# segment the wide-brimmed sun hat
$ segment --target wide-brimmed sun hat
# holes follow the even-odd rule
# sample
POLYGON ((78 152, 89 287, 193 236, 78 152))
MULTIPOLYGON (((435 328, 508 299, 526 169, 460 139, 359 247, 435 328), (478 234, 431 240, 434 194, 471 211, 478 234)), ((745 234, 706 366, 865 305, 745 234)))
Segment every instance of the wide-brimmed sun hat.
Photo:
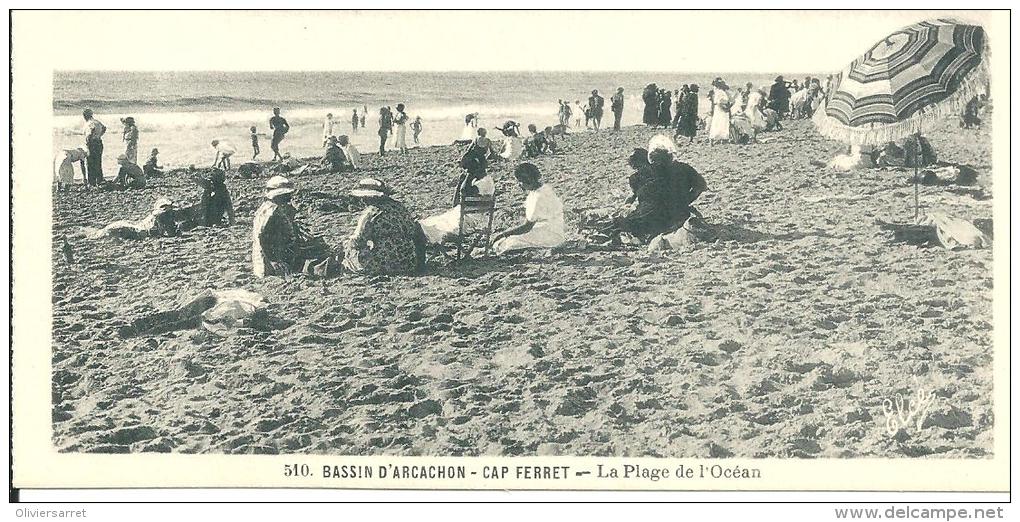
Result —
POLYGON ((364 178, 358 182, 358 185, 350 192, 351 196, 364 198, 369 197, 383 197, 395 193, 386 183, 380 180, 372 178, 364 178))
POLYGON ((296 190, 291 181, 285 177, 277 175, 270 178, 266 183, 266 197, 270 199, 283 195, 294 193, 296 190))
POLYGON ((173 201, 168 198, 164 197, 160 197, 155 200, 154 205, 154 210, 159 211, 164 209, 173 207, 175 205, 173 201))

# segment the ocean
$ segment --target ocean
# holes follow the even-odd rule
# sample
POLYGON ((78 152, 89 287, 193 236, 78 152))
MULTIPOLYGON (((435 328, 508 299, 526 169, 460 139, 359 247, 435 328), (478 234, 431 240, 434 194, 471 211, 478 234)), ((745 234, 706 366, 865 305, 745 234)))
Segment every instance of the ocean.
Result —
MULTIPOLYGON (((159 148, 162 165, 175 166, 211 164, 215 155, 210 143, 214 138, 232 143, 237 149, 235 164, 252 156, 248 128, 254 125, 261 136, 259 160, 270 159, 268 120, 277 106, 292 127, 280 149, 296 157, 320 155, 325 114, 332 111, 342 134, 347 134, 363 153, 378 150, 378 108, 404 103, 411 120, 420 115, 423 121, 422 146, 449 144, 462 134, 465 114, 479 112, 481 125, 491 129, 510 119, 521 123, 523 129, 532 122, 540 128, 557 123, 558 99, 585 102, 594 88, 607 100, 603 126, 613 125, 608 101, 618 86, 625 89, 624 125, 640 124, 643 105, 640 95, 645 85, 654 82, 661 88, 677 89, 683 84, 698 83, 704 96, 715 74, 697 74, 646 72, 145 72, 57 71, 53 77, 54 151, 81 146, 82 109, 89 106, 108 128, 104 141, 104 170, 108 176, 115 172, 115 157, 124 151, 119 118, 133 115, 140 130, 139 162, 145 161, 151 148, 159 148), (367 106, 366 128, 353 131, 350 122, 353 109, 360 115, 367 106)), ((720 74, 731 86, 770 85, 776 74, 799 79, 805 75, 780 72, 775 74, 732 73, 720 74)), ((698 106, 705 115, 710 108, 706 99, 698 106)))

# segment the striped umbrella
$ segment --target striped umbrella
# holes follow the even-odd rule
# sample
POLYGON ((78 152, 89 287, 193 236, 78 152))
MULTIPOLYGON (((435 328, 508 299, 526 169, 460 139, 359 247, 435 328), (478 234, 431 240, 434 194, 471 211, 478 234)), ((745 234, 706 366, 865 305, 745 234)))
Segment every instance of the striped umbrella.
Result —
POLYGON ((853 144, 878 145, 919 133, 922 125, 947 114, 958 114, 966 103, 983 88, 986 72, 984 57, 987 53, 984 30, 980 26, 964 24, 953 20, 938 19, 914 24, 897 31, 875 44, 864 54, 853 61, 835 77, 823 110, 817 110, 813 119, 820 132, 828 137, 853 144))

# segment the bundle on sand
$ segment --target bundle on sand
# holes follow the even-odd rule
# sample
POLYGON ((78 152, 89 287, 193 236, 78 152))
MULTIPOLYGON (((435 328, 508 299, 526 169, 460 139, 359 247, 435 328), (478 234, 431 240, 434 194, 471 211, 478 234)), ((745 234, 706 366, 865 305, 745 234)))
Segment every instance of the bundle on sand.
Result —
POLYGON ((877 221, 880 228, 893 232, 893 241, 920 246, 933 246, 940 245, 951 250, 967 248, 988 248, 991 244, 991 238, 971 222, 942 213, 931 213, 915 224, 900 224, 877 221))
POLYGON ((180 306, 171 310, 159 312, 135 319, 131 324, 120 329, 119 334, 122 338, 157 334, 180 330, 202 328, 212 333, 223 336, 229 335, 242 326, 267 325, 271 327, 273 322, 263 313, 266 305, 261 295, 242 289, 228 289, 216 290, 206 289, 180 306))

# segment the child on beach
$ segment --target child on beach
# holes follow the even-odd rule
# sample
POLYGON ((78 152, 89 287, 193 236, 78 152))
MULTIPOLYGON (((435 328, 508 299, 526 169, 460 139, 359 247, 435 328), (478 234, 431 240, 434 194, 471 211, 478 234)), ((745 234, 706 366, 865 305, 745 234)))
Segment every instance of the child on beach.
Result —
POLYGON ((259 155, 260 151, 257 132, 256 126, 250 126, 250 134, 251 144, 253 152, 252 160, 255 160, 258 155, 259 155))
POLYGON ((158 163, 158 156, 159 152, 157 148, 153 148, 147 161, 143 167, 143 172, 147 178, 154 176, 162 175, 162 167, 158 163))
POLYGON ((225 171, 230 170, 230 157, 237 151, 234 147, 226 141, 212 140, 211 145, 216 151, 216 156, 214 159, 213 168, 219 168, 225 171))
POLYGON ((413 134, 413 141, 415 145, 420 145, 419 136, 422 130, 422 121, 420 116, 417 116, 413 122, 412 121, 411 127, 413 134))

